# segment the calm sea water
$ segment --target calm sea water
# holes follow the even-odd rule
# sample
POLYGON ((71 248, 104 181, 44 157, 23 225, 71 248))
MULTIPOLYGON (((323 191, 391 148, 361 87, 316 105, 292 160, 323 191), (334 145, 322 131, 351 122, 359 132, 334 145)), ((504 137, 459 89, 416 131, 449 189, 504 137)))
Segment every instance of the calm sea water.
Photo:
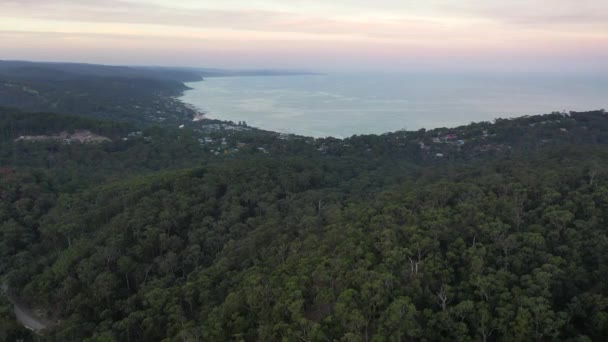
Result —
POLYGON ((582 111, 608 107, 608 75, 570 74, 534 74, 527 74, 360 74, 338 74, 306 76, 245 77, 208 78, 204 81, 187 84, 193 89, 185 92, 182 100, 207 112, 208 117, 225 120, 246 121, 249 125, 269 130, 319 137, 325 136, 344 137, 356 134, 381 133, 402 129, 415 130, 422 128, 450 127, 480 121, 490 121, 496 118, 549 113, 553 111, 582 111))

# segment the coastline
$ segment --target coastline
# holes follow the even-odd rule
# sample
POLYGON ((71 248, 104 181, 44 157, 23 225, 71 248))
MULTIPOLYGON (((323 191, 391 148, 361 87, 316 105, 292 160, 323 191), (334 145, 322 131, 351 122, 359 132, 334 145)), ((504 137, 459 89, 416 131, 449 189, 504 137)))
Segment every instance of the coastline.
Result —
POLYGON ((433 75, 419 85, 405 80, 419 81, 422 76, 394 75, 332 74, 332 77, 236 77, 206 78, 207 83, 191 82, 185 84, 191 88, 179 99, 193 106, 201 114, 195 117, 225 121, 246 121, 249 125, 276 132, 286 132, 304 136, 325 137, 345 137, 364 134, 381 134, 405 128, 409 130, 428 129, 465 125, 471 122, 492 121, 499 118, 509 118, 566 109, 577 111, 584 111, 590 108, 601 108, 605 102, 594 83, 587 78, 575 78, 571 84, 558 87, 544 87, 552 78, 538 76, 528 83, 518 79, 504 79, 492 74, 470 80, 451 77, 450 75, 433 75))
POLYGON ((184 105, 187 108, 194 112, 192 120, 192 122, 196 122, 201 121, 208 118, 206 117, 207 113, 205 111, 193 104, 185 102, 179 98, 178 98, 184 105))

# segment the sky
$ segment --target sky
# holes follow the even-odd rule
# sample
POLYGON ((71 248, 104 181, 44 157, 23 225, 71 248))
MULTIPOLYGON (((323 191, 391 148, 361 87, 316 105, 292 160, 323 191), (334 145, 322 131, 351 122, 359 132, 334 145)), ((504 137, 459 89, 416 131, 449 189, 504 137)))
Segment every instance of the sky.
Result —
POLYGON ((0 59, 48 61, 67 61, 126 65, 155 65, 250 69, 257 68, 354 71, 437 70, 608 71, 608 0, 239 0, 0 0, 0 59))

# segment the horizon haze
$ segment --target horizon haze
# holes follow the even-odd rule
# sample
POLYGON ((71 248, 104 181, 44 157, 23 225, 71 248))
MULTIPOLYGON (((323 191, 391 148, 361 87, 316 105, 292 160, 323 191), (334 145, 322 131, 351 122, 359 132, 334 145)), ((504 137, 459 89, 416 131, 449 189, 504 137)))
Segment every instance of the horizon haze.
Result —
POLYGON ((607 72, 608 41, 608 3, 600 0, 577 1, 555 0, 548 8, 543 1, 487 1, 483 2, 434 0, 425 2, 381 0, 370 3, 362 1, 335 1, 328 3, 319 0, 282 2, 277 0, 235 1, 182 1, 178 3, 165 0, 144 1, 138 0, 83 1, 67 0, 0 1, 0 43, 3 47, 2 59, 135 65, 189 66, 193 67, 299 69, 322 71, 408 71, 419 70, 460 71, 536 71, 607 72))

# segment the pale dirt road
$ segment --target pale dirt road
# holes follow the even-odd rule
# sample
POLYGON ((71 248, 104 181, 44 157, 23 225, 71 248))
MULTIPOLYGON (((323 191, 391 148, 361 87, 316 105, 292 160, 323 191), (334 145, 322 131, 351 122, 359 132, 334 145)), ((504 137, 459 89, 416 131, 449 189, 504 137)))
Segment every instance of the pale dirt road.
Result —
POLYGON ((14 312, 18 322, 19 322, 26 328, 36 332, 43 330, 50 325, 47 321, 37 317, 35 315, 32 311, 25 307, 21 306, 16 303, 12 303, 14 304, 14 312))
POLYGON ((14 307, 14 311, 17 321, 23 325, 26 328, 35 332, 43 330, 51 325, 51 322, 36 316, 36 315, 32 310, 25 306, 19 303, 9 296, 8 292, 8 288, 6 284, 2 284, 1 289, 3 293, 0 293, 0 295, 7 295, 8 299, 12 303, 14 307))

